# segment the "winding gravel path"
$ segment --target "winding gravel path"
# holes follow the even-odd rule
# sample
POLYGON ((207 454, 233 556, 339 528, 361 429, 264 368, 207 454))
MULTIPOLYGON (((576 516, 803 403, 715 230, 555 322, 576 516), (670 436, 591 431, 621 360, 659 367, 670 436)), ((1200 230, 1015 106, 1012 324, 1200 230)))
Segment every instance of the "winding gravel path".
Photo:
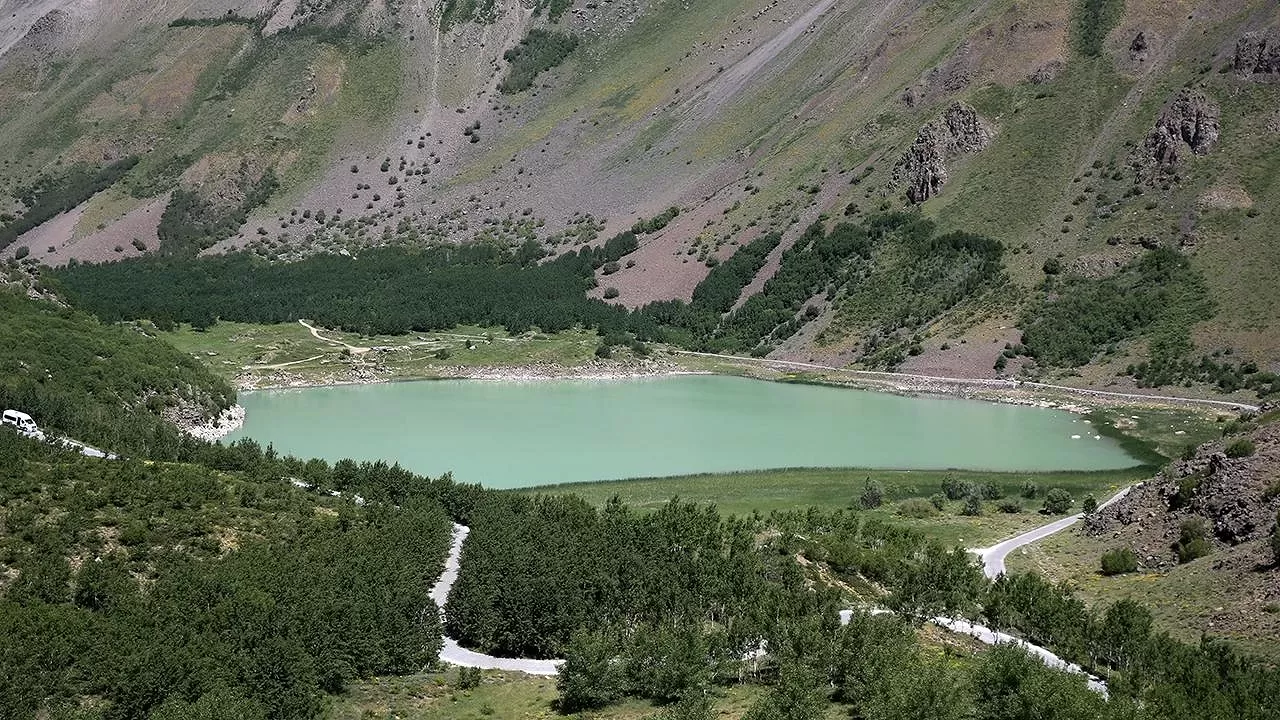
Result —
MULTIPOLYGON (((1075 674, 1086 675, 1089 688, 1105 696, 1107 689, 1105 682, 1044 648, 1008 634, 961 619, 934 617, 932 623, 953 632, 970 636, 987 645, 1009 644, 1014 645, 1039 658, 1046 666, 1075 674)), ((439 659, 446 663, 463 667, 522 672, 531 675, 552 676, 558 673, 559 659, 533 659, 496 657, 461 648, 456 640, 444 635, 439 659)), ((468 527, 454 523, 452 544, 442 573, 429 595, 440 609, 442 623, 445 617, 448 595, 458 576, 463 545, 470 531, 468 527)), ((996 549, 1009 546, 997 555, 1001 572, 1003 572, 1003 558, 1011 550, 1062 529, 1079 520, 1081 514, 1052 523, 1017 537, 986 550, 996 557, 996 549)), ((842 626, 850 622, 853 610, 843 610, 839 613, 842 626)), ((1103 507, 1120 499, 1129 491, 1125 488, 1106 502, 1103 507)), ((882 608, 873 608, 868 611, 875 615, 891 612, 882 608)), ((984 569, 989 577, 993 577, 988 563, 984 569)), ((990 562, 984 556, 984 563, 990 562)))
MULTIPOLYGON (((533 675, 549 676, 556 675, 561 660, 552 660, 498 657, 475 652, 461 647, 456 640, 445 635, 439 657, 445 663, 463 667, 522 672, 533 675)), ((458 576, 463 545, 470 531, 468 527, 454 523, 453 528, 452 544, 442 574, 430 592, 430 597, 440 609, 442 623, 445 618, 448 595, 458 576)))
MULTIPOLYGON (((985 576, 990 579, 995 579, 1006 572, 1005 560, 1012 551, 1061 531, 1083 519, 1085 513, 1080 513, 1052 522, 986 548, 973 548, 969 551, 976 554, 982 562, 985 576)), ((1120 490, 1097 508, 1101 510, 1115 503, 1127 495, 1135 485, 1120 490)))

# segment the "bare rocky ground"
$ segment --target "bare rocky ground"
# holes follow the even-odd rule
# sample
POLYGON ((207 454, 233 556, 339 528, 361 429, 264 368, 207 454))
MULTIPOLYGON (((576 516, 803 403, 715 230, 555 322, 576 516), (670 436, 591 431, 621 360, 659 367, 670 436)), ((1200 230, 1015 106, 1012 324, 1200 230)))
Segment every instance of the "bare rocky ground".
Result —
POLYGON ((1272 424, 1199 447, 1192 459, 1176 461, 1114 505, 1086 518, 1084 534, 1107 549, 1126 547, 1136 552, 1143 577, 1151 577, 1166 594, 1171 606, 1198 608, 1201 626, 1217 633, 1256 638, 1265 637, 1267 627, 1275 628, 1274 608, 1280 603, 1280 577, 1269 542, 1280 506, 1280 425, 1272 424), (1208 555, 1181 566, 1174 548, 1187 524, 1203 526, 1210 546, 1208 555), (1256 443, 1256 451, 1247 457, 1230 458, 1224 450, 1243 437, 1256 443))
POLYGON ((0 258, 11 259, 18 248, 26 246, 41 263, 50 267, 61 267, 74 259, 81 262, 99 263, 140 256, 159 247, 157 228, 170 195, 166 193, 156 199, 143 203, 120 218, 83 237, 76 237, 76 227, 80 224, 88 202, 24 234, 11 246, 0 253, 0 258))
MULTIPOLYGON (((1203 521, 1214 550, 1225 552, 1269 536, 1280 508, 1280 425, 1270 424, 1244 434, 1201 446, 1191 459, 1177 461, 1123 500, 1089 518, 1086 527, 1091 535, 1121 538, 1135 550, 1145 565, 1152 568, 1166 568, 1179 562, 1173 547, 1185 522, 1203 521), (1230 458, 1225 449, 1242 439, 1252 440, 1257 449, 1247 457, 1230 458)), ((1250 551, 1246 556, 1256 561, 1262 560, 1250 551)), ((1254 564, 1269 565, 1269 560, 1254 564)))

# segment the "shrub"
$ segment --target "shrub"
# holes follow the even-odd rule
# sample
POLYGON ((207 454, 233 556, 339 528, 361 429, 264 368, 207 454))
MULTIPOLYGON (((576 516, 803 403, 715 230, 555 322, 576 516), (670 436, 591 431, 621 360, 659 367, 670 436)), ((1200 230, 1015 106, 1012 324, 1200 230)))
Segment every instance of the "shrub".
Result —
POLYGON ((1096 511, 1098 507, 1098 504, 1095 498, 1091 495, 1087 495, 1082 502, 1082 510, 1086 513, 1092 513, 1096 511))
POLYGON ((982 484, 980 489, 982 498, 990 500, 998 500, 1004 498, 1004 492, 997 484, 989 482, 982 484))
POLYGON ((539 74, 559 64, 576 49, 579 41, 575 36, 539 28, 534 28, 529 31, 519 44, 504 53, 504 58, 510 65, 506 76, 498 86, 500 92, 506 94, 514 94, 532 87, 535 77, 539 74))
POLYGON ((859 498, 859 505, 865 509, 873 509, 881 506, 884 501, 885 490, 882 484, 867 477, 864 482, 864 488, 862 493, 859 498))
POLYGON ((618 262, 614 261, 606 262, 602 267, 602 274, 609 275, 618 272, 621 268, 618 262))
POLYGON ((962 514, 969 516, 980 516, 983 512, 982 499, 979 493, 975 492, 966 497, 962 510, 962 514))
POLYGON ((1178 490, 1170 499, 1170 503, 1171 509, 1177 509, 1188 506, 1191 502, 1203 479, 1200 475, 1188 475, 1178 480, 1178 490))
POLYGON ((1021 503, 1015 499, 1007 499, 998 504, 998 510, 1003 513, 1010 514, 1020 513, 1022 509, 1021 503))
POLYGON ((1225 449, 1225 453, 1228 458, 1241 458, 1253 455, 1256 450, 1256 446, 1253 440, 1246 438, 1241 438, 1228 445, 1225 449))
POLYGON ((613 299, 619 297, 620 293, 616 287, 609 287, 604 290, 603 295, 604 299, 613 299))
POLYGON ((958 478, 954 473, 948 473, 943 480, 942 486, 943 494, 950 500, 960 500, 973 493, 973 489, 971 484, 958 478))
POLYGON ((27 257, 30 251, 28 246, 21 246, 16 249, 14 256, 16 260, 21 260, 27 257))
POLYGON ((1138 559, 1135 553, 1129 548, 1120 548, 1104 553, 1101 557, 1100 565, 1102 574, 1108 576, 1135 572, 1138 568, 1138 559))
POLYGON ((1172 547, 1177 554, 1180 562, 1185 563, 1208 555, 1211 551, 1211 546, 1207 539, 1207 534, 1203 522, 1197 518, 1182 522, 1179 539, 1172 547))
POLYGON ((478 668, 470 668, 464 667, 459 669, 458 680, 458 688, 465 690, 476 688, 481 684, 482 678, 482 671, 478 668))
POLYGON ((943 494, 934 494, 930 496, 929 501, 933 507, 939 511, 941 511, 945 508, 946 498, 943 494))
POLYGON ((1039 489, 1036 483, 1030 480, 1025 480, 1020 487, 1019 493, 1023 498, 1030 499, 1034 499, 1038 493, 1039 489))
POLYGON ((898 503, 896 509, 896 513, 901 516, 916 519, 921 519, 934 516, 938 514, 938 508, 928 500, 921 498, 909 498, 898 503))
POLYGON ((1067 513, 1070 509, 1073 501, 1071 494, 1066 490, 1059 488, 1054 488, 1049 490, 1046 495, 1041 513, 1052 515, 1058 515, 1067 513))
POLYGON ((1062 269, 1061 261, 1055 257, 1050 257, 1043 262, 1042 269, 1046 275, 1057 275, 1061 273, 1062 269))

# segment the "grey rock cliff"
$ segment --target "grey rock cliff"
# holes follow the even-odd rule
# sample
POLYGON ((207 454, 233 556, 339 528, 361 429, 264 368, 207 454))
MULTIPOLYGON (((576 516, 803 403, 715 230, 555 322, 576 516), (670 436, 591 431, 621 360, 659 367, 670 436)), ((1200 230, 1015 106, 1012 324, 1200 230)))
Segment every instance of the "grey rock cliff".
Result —
POLYGON ((1143 142, 1146 158, 1160 169, 1172 169, 1182 160, 1187 150, 1196 155, 1206 155, 1217 142, 1221 134, 1220 109, 1199 89, 1184 88, 1162 112, 1155 126, 1143 142))
POLYGON ((1237 42, 1233 65, 1234 70, 1238 75, 1245 76, 1280 73, 1280 37, 1267 33, 1252 32, 1244 35, 1237 42))
POLYGON ((959 102, 949 105, 942 115, 921 128, 910 148, 899 159, 893 169, 892 186, 904 188, 908 200, 914 203, 920 203, 936 195, 949 178, 948 162, 961 155, 979 152, 988 146, 995 133, 974 108, 959 102))

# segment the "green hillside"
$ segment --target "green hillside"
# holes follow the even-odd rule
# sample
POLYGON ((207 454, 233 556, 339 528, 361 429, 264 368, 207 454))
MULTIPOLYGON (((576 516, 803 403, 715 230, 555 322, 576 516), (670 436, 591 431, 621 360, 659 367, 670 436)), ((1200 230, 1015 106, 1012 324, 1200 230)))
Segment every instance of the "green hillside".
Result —
MULTIPOLYGON (((781 239, 740 287, 731 346, 737 351, 939 375, 1048 377, 1078 384, 1268 395, 1279 349, 1269 214, 1278 201, 1280 71, 1271 55, 1280 20, 1263 0, 1171 6, 1134 0, 1012 3, 804 2, 795 7, 743 0, 623 7, 550 3, 528 16, 500 3, 451 3, 435 12, 345 0, 268 8, 256 16, 210 6, 193 15, 117 13, 89 34, 71 9, 17 20, 0 62, 0 256, 28 265, 110 261, 156 254, 190 263, 197 252, 242 251, 272 263, 329 251, 354 256, 375 245, 422 247, 468 243, 557 254, 637 229, 638 244, 615 264, 596 268, 594 296, 630 307, 689 297, 711 269, 760 236, 781 239), (1115 314, 1095 288, 1118 284, 1155 249, 1180 255, 1195 294, 1176 320, 1099 321, 1111 328, 1085 330, 1070 356, 1020 337, 1059 305, 1115 314), (978 256, 883 236, 852 261, 821 258, 832 278, 742 304, 781 271, 818 251, 804 232, 887 211, 919 211, 942 235, 956 231, 992 241, 978 256)), ((212 316, 241 317, 231 306, 213 306, 212 316)))

